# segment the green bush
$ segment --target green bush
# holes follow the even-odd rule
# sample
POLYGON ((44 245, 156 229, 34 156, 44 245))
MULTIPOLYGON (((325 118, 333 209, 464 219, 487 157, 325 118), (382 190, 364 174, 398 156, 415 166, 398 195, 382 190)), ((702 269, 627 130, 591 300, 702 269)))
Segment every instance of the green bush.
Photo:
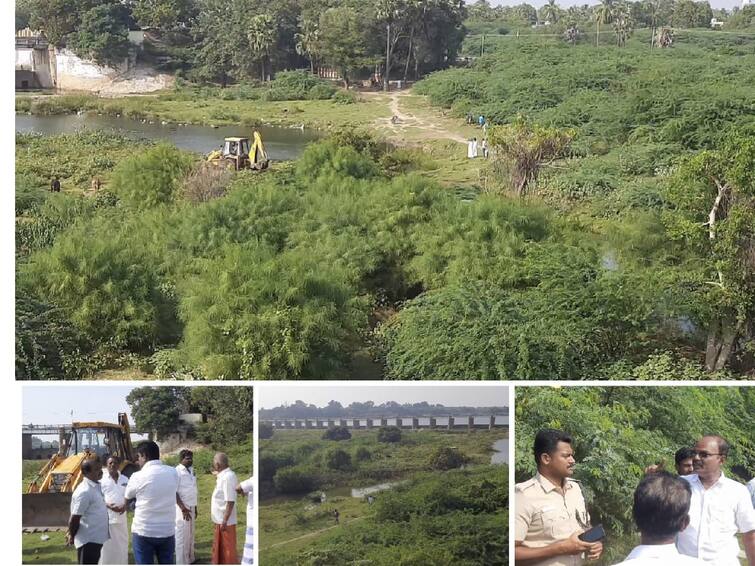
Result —
POLYGON ((395 426, 386 426, 380 428, 378 432, 377 439, 379 442, 392 443, 396 443, 401 441, 402 433, 399 427, 395 426))
POLYGON ((312 100, 324 100, 332 98, 336 91, 336 87, 326 83, 322 83, 312 86, 307 93, 307 99, 312 100))
POLYGON ((322 437, 325 440, 329 440, 338 441, 347 440, 351 439, 351 433, 346 426, 337 426, 328 428, 323 434, 322 437))
POLYGON ((135 155, 120 162, 113 171, 111 182, 113 191, 124 204, 130 207, 141 210, 155 207, 160 204, 168 203, 173 200, 191 167, 192 159, 189 155, 168 144, 161 144, 135 155))
POLYGON ((443 446, 445 447, 440 447, 431 455, 430 462, 431 467, 436 470, 448 470, 460 467, 465 464, 468 460, 465 455, 454 448, 443 446))
POLYGON ((333 448, 325 453, 324 460, 325 464, 329 469, 345 471, 351 469, 352 465, 351 455, 344 450, 337 448, 333 448))
POLYGON ((354 458, 357 462, 361 462, 366 461, 371 459, 372 455, 371 451, 367 447, 361 446, 357 448, 354 454, 354 458))
POLYGON ((307 493, 316 487, 314 479, 309 473, 301 469, 294 467, 288 467, 277 470, 273 479, 275 487, 279 493, 286 494, 307 493))
POLYGON ((357 94, 349 91, 338 90, 332 95, 332 99, 335 104, 354 104, 359 102, 359 98, 357 94))

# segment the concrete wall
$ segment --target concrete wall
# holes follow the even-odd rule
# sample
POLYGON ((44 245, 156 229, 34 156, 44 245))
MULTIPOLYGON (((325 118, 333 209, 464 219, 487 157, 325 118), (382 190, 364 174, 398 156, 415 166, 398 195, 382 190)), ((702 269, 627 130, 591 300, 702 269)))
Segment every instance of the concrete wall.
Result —
POLYGON ((106 66, 101 66, 93 62, 82 59, 69 50, 61 49, 55 52, 55 69, 57 77, 57 88, 65 90, 97 90, 106 86, 119 75, 127 71, 130 63, 128 58, 115 68, 106 66))
POLYGON ((15 54, 16 84, 16 88, 22 88, 21 81, 28 81, 28 88, 54 88, 54 79, 53 75, 54 71, 51 64, 50 53, 47 48, 16 47, 15 54), (33 78, 30 78, 30 72, 33 78))

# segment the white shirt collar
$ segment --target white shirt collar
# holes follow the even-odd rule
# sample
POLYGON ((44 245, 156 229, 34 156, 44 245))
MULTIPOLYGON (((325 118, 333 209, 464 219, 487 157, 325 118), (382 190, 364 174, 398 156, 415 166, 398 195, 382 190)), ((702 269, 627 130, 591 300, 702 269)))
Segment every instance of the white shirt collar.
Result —
POLYGON ((96 487, 100 486, 100 483, 98 481, 94 481, 84 476, 84 480, 86 481, 88 485, 92 487, 96 487))
POLYGON ((146 462, 142 465, 141 469, 143 470, 154 465, 155 466, 162 465, 162 462, 158 459, 154 459, 156 460, 150 460, 146 462))
POLYGON ((640 545, 634 548, 626 559, 629 560, 640 558, 647 558, 651 557, 658 558, 676 557, 679 554, 674 543, 669 544, 655 545, 640 545))

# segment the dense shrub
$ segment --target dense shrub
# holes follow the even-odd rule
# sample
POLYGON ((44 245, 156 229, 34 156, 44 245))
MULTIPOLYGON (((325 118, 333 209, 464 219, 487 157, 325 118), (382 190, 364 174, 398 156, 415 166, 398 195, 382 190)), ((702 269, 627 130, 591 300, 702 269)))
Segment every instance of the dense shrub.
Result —
POLYGON ((351 439, 351 433, 346 426, 336 426, 327 429, 322 436, 323 439, 336 441, 347 440, 351 439))
POLYGON ((147 209, 173 200, 191 166, 192 158, 187 154, 168 144, 162 144, 137 154, 120 162, 113 172, 111 182, 113 191, 126 205, 138 209, 147 209))
POLYGON ((372 455, 371 451, 367 447, 361 446, 357 448, 354 454, 354 461, 361 462, 366 461, 371 459, 372 455))
POLYGON ((461 467, 463 465, 467 462, 467 457, 455 448, 445 447, 439 447, 431 457, 430 461, 430 465, 433 469, 440 470, 448 470, 461 467))
POLYGON ((402 435, 400 428, 396 426, 387 426, 380 428, 377 435, 377 439, 379 442, 392 443, 400 442, 402 435))
POLYGON ((310 474, 303 470, 295 467, 288 467, 277 470, 273 479, 275 486, 279 493, 286 494, 305 493, 310 491, 315 488, 314 478, 310 474))
POLYGON ((349 470, 352 466, 351 455, 344 450, 337 448, 332 448, 324 456, 326 465, 329 469, 338 470, 349 470))
POLYGON ((260 423, 258 429, 258 439, 269 439, 273 437, 274 431, 273 426, 268 423, 260 423))

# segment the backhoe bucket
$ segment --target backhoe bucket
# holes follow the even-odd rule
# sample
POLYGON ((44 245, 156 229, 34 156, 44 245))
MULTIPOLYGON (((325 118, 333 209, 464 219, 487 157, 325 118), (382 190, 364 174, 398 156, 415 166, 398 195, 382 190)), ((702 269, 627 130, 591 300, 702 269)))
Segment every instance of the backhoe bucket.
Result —
POLYGON ((70 508, 72 493, 56 493, 28 493, 22 495, 22 526, 24 530, 29 529, 50 530, 66 528, 70 517, 70 508))

